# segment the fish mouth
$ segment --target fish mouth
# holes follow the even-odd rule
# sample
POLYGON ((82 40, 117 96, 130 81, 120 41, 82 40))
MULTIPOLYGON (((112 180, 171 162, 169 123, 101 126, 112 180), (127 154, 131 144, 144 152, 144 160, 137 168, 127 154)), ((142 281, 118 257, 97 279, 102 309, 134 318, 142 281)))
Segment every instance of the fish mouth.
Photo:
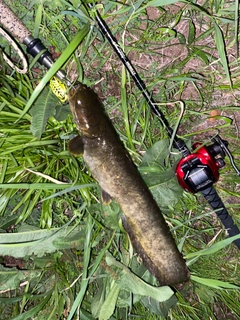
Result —
POLYGON ((84 84, 78 81, 76 81, 70 88, 68 93, 69 93, 70 98, 74 97, 74 96, 78 90, 82 91, 86 88, 88 87, 84 84))
POLYGON ((79 84, 81 83, 77 82, 70 88, 70 89, 68 93, 70 99, 74 98, 75 94, 76 94, 78 87, 79 89, 79 84))

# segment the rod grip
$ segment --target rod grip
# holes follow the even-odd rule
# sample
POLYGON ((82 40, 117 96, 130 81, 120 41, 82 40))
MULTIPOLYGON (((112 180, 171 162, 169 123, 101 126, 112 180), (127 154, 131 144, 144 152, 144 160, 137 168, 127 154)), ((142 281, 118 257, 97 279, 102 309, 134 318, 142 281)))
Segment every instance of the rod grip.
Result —
MULTIPOLYGON (((222 201, 217 192, 213 187, 210 187, 206 189, 201 191, 202 194, 207 201, 214 210, 217 210, 216 213, 221 222, 227 231, 229 236, 231 237, 240 234, 240 232, 238 228, 234 223, 233 219, 232 218, 229 214, 222 201)), ((238 239, 234 241, 234 242, 239 249, 240 249, 240 239, 238 239)))
POLYGON ((0 24, 15 38, 19 40, 19 42, 23 43, 23 40, 32 34, 30 32, 19 19, 10 9, 2 0, 0 0, 0 24))

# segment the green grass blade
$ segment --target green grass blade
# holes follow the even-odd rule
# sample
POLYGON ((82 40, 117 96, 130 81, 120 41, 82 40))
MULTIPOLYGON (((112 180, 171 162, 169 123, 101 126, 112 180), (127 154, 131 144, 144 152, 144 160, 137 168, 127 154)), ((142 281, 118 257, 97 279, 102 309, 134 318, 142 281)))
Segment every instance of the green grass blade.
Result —
POLYGON ((79 184, 75 185, 69 184, 65 184, 45 183, 12 183, 6 184, 8 183, 4 184, 0 184, 0 188, 5 189, 19 189, 40 190, 47 190, 62 189, 66 189, 65 192, 69 192, 80 189, 84 188, 88 188, 96 186, 96 184, 95 183, 85 184, 79 184))
POLYGON ((114 235, 113 233, 112 237, 105 247, 101 250, 90 271, 87 279, 83 279, 81 289, 76 298, 73 305, 68 317, 67 320, 69 320, 73 319, 73 317, 78 307, 82 300, 88 284, 90 279, 93 275, 100 263, 104 256, 106 252, 109 248, 112 242, 114 235))
POLYGON ((239 286, 231 284, 228 282, 226 282, 218 280, 212 279, 202 278, 192 275, 191 276, 191 280, 192 280, 200 284, 208 286, 219 290, 224 289, 238 289, 239 291, 240 287, 239 286))
POLYGON ((232 81, 229 69, 229 67, 226 52, 226 48, 224 39, 222 31, 219 26, 215 21, 212 22, 214 23, 215 37, 216 45, 220 59, 226 75, 228 81, 230 85, 231 87, 232 85, 232 81))
POLYGON ((77 309, 81 304, 87 289, 89 282, 88 273, 88 269, 90 260, 91 252, 91 242, 90 244, 92 229, 94 224, 93 223, 91 216, 89 214, 86 229, 86 235, 84 247, 84 262, 82 278, 81 283, 81 289, 76 298, 74 302, 68 317, 68 320, 72 319, 77 309))
POLYGON ((240 235, 235 235, 237 236, 230 237, 221 241, 218 242, 214 244, 210 247, 199 251, 187 254, 185 258, 188 259, 193 258, 199 256, 211 255, 217 252, 233 242, 234 241, 240 238, 240 235))
POLYGON ((30 98, 21 114, 20 118, 17 120, 20 120, 28 111, 29 110, 36 99, 42 91, 43 89, 50 80, 56 73, 64 64, 74 52, 75 51, 77 47, 87 34, 89 31, 89 26, 87 23, 77 34, 71 42, 63 52, 59 58, 52 66, 42 79, 33 92, 30 98))
POLYGON ((36 14, 34 29, 33 36, 34 34, 34 38, 38 38, 39 36, 39 32, 40 28, 43 15, 43 6, 40 2, 38 5, 38 8, 36 14))
POLYGON ((239 56, 239 42, 238 38, 239 30, 239 1, 235 1, 235 29, 234 31, 235 35, 236 51, 236 55, 238 59, 239 56))
POLYGON ((11 319, 14 320, 25 320, 33 317, 43 309, 46 304, 47 304, 50 299, 52 295, 52 289, 51 291, 41 302, 31 309, 29 311, 25 312, 24 313, 13 318, 11 319))

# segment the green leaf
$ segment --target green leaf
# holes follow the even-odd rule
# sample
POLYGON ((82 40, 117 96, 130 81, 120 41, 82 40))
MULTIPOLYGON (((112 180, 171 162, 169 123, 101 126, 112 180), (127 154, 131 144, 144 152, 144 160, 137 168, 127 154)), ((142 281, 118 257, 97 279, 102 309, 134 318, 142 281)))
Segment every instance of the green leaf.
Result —
POLYGON ((195 27, 194 23, 190 20, 189 21, 189 26, 188 41, 188 45, 190 45, 194 42, 195 38, 195 27))
POLYGON ((176 296, 174 295, 172 295, 169 299, 163 302, 159 302, 156 300, 152 298, 148 297, 144 297, 141 299, 141 303, 149 310, 151 310, 151 313, 154 313, 159 316, 165 319, 166 319, 170 309, 177 304, 178 300, 176 296))
POLYGON ((120 289, 117 283, 115 282, 114 281, 112 287, 109 292, 109 293, 102 306, 99 315, 99 320, 106 320, 110 318, 114 311, 117 301, 118 296, 120 289))
POLYGON ((131 292, 134 294, 151 297, 160 302, 166 301, 174 294, 170 287, 166 286, 160 287, 155 287, 150 285, 145 282, 140 278, 131 272, 131 270, 116 260, 108 252, 106 255, 106 260, 107 264, 111 267, 111 272, 115 273, 114 277, 116 282, 120 288, 131 292))
MULTIPOLYGON (((108 278, 100 278, 96 277, 96 282, 98 290, 95 292, 94 297, 91 303, 91 312, 95 319, 97 319, 99 316, 101 308, 104 302, 106 287, 106 279, 108 278)), ((98 271, 102 268, 100 267, 99 266, 98 271)), ((97 274, 97 271, 96 272, 97 274)))
POLYGON ((186 43, 186 39, 184 35, 179 32, 177 34, 178 41, 179 39, 180 44, 185 45, 186 43))
POLYGON ((60 106, 61 104, 57 98, 51 91, 48 87, 45 87, 44 89, 38 97, 35 102, 31 110, 30 109, 30 113, 32 116, 31 131, 35 137, 40 138, 42 134, 45 130, 46 125, 49 117, 54 116, 56 107, 58 105, 60 106))
POLYGON ((19 287, 19 284, 23 281, 29 281, 32 279, 37 278, 41 275, 41 270, 19 270, 16 268, 6 268, 1 265, 0 266, 0 285, 1 291, 12 290, 14 290, 19 287))
POLYGON ((164 211, 178 202, 179 198, 182 194, 183 191, 178 182, 175 176, 175 168, 166 169, 164 164, 168 161, 169 151, 169 140, 162 140, 155 143, 144 155, 141 165, 139 166, 139 170, 143 178, 161 209, 164 211))
POLYGON ((105 224, 107 228, 116 229, 120 228, 119 227, 119 220, 122 214, 121 208, 120 208, 119 204, 112 199, 111 203, 108 205, 106 205, 102 204, 102 214, 104 217, 104 224, 105 224))
POLYGON ((57 228, 49 230, 44 230, 33 227, 29 227, 27 230, 21 229, 16 233, 7 233, 0 234, 0 255, 3 256, 8 255, 13 257, 18 258, 29 256, 33 254, 39 257, 43 256, 44 254, 54 252, 60 249, 75 247, 82 247, 85 240, 84 227, 77 227, 72 232, 72 227, 67 227, 57 228))
POLYGON ((58 105, 55 111, 55 119, 59 121, 64 121, 66 119, 70 112, 69 104, 61 104, 59 107, 58 105))
POLYGON ((154 198, 162 210, 166 210, 170 207, 174 206, 178 201, 183 192, 183 191, 178 182, 175 176, 175 172, 172 170, 164 172, 146 172, 141 174, 143 178, 150 190, 154 198))
POLYGON ((198 57, 207 65, 209 64, 209 61, 208 56, 204 51, 199 48, 195 47, 192 48, 193 55, 197 56, 198 57))
POLYGON ((152 166, 156 165, 159 166, 159 165, 163 167, 164 166, 164 162, 167 157, 169 154, 169 142, 166 138, 165 140, 161 140, 157 142, 149 149, 148 149, 144 155, 141 165, 141 167, 146 166, 152 166))

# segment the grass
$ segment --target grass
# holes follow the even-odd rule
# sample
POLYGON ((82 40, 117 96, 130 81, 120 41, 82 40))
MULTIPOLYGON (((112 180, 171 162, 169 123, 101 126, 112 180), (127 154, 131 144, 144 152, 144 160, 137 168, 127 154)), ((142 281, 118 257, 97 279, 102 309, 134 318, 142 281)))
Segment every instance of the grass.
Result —
MULTIPOLYGON (((56 54, 64 52, 51 71, 46 74, 45 70, 29 58, 30 68, 28 75, 20 75, 12 71, 3 61, 0 73, 0 128, 0 164, 1 168, 0 183, 0 226, 1 232, 0 259, 0 308, 3 319, 129 319, 237 319, 239 312, 239 252, 233 245, 226 245, 225 235, 214 215, 199 195, 183 193, 173 177, 173 171, 165 160, 169 158, 165 130, 151 113, 144 99, 108 44, 103 38, 93 21, 94 13, 80 5, 78 1, 55 0, 51 2, 29 2, 15 1, 11 6, 34 35, 40 37, 46 46, 56 54), (105 208, 99 200, 99 189, 81 159, 72 157, 67 150, 68 140, 77 132, 66 103, 60 103, 51 92, 47 83, 53 73, 63 65, 72 80, 76 78, 95 88, 102 100, 122 140, 136 163, 141 165, 144 151, 150 158, 152 147, 162 154, 163 161, 159 167, 159 186, 150 185, 177 242, 187 260, 192 277, 188 284, 175 288, 175 294, 168 298, 169 288, 158 288, 153 298, 151 292, 156 284, 155 280, 138 260, 128 239, 119 222, 120 210, 116 202, 105 208), (144 294, 136 294, 131 286, 131 279, 138 283, 144 294), (171 188, 165 190, 164 178, 171 188), (76 45, 81 40, 80 44, 73 55, 76 45), (44 117, 39 115, 44 108, 44 117), (31 252, 35 244, 35 255, 31 252)), ((240 155, 238 145, 238 93, 239 88, 238 55, 238 4, 215 0, 203 2, 198 6, 194 2, 156 1, 112 2, 104 1, 98 7, 102 16, 118 39, 157 101, 166 102, 184 101, 185 111, 177 133, 190 144, 194 141, 207 141, 208 137, 220 130, 222 137, 230 142, 230 148, 237 163, 240 155)), ((240 224, 238 187, 239 180, 226 158, 226 165, 221 172, 221 177, 216 187, 235 221, 240 224)), ((159 105, 173 128, 179 120, 180 109, 178 103, 159 105)), ((155 168, 150 166, 148 170, 156 176, 155 168)), ((170 155, 171 163, 179 158, 170 155)))

